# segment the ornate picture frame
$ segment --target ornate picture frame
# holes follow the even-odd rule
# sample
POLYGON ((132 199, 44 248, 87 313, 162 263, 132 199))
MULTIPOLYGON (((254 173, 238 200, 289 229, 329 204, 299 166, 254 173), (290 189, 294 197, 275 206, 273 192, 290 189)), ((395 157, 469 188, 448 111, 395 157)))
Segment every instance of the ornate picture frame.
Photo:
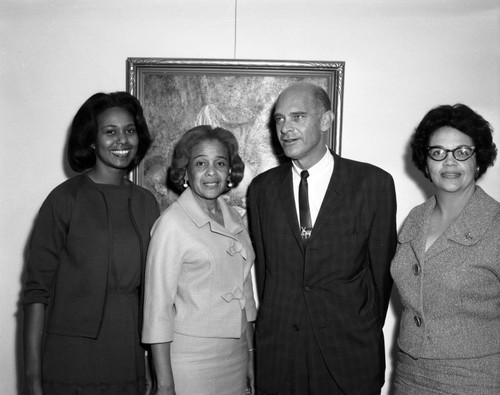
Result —
POLYGON ((144 114, 154 141, 145 158, 132 174, 132 180, 153 192, 163 210, 177 198, 177 194, 167 186, 166 180, 175 144, 183 133, 195 126, 206 123, 233 131, 240 144, 240 155, 245 163, 245 176, 242 182, 226 196, 231 204, 245 212, 245 201, 248 185, 256 175, 279 164, 283 158, 271 122, 273 107, 279 93, 290 84, 300 81, 309 81, 323 87, 330 96, 335 117, 331 129, 325 136, 325 143, 336 153, 341 154, 342 115, 345 62, 241 60, 146 58, 127 58, 127 90, 139 99, 144 109, 144 114))

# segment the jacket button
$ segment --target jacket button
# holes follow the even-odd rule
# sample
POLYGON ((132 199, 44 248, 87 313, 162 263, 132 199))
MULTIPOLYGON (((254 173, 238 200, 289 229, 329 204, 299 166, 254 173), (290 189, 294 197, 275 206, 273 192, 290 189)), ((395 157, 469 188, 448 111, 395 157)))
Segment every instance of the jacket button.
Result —
POLYGON ((419 275, 421 271, 421 268, 419 264, 415 264, 413 267, 413 272, 415 276, 419 275))
POLYGON ((421 327, 422 322, 421 318, 415 315, 414 318, 415 323, 417 327, 421 327))
POLYGON ((310 287, 307 286, 304 288, 305 292, 310 292, 310 287))
POLYGON ((297 324, 294 324, 292 327, 294 331, 297 331, 295 332, 299 331, 299 328, 297 324))

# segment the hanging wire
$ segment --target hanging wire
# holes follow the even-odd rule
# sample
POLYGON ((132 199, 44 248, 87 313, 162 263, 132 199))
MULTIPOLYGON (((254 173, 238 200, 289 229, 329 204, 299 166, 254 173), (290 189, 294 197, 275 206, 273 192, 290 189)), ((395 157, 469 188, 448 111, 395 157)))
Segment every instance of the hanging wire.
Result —
POLYGON ((236 54, 237 36, 237 14, 238 4, 238 0, 235 0, 235 6, 234 25, 234 51, 233 56, 235 60, 236 58, 236 54))

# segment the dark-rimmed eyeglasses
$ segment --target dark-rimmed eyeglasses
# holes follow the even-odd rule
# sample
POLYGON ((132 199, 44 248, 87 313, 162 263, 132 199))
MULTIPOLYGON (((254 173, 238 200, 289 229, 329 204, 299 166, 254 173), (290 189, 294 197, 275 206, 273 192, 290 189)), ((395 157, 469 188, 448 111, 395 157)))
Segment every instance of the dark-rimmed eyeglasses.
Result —
POLYGON ((427 148, 427 154, 429 158, 435 161, 443 161, 447 157, 449 152, 451 152, 454 158, 459 161, 464 161, 470 158, 475 152, 475 147, 473 146, 462 145, 454 149, 446 149, 441 146, 432 146, 427 148))

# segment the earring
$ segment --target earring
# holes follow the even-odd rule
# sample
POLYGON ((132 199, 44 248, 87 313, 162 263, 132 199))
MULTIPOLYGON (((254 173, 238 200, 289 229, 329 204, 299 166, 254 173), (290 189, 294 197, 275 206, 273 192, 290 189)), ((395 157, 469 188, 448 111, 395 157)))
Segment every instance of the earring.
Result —
POLYGON ((230 176, 228 176, 227 183, 228 188, 232 188, 233 186, 233 184, 230 178, 230 176))
POLYGON ((475 179, 477 180, 479 176, 479 173, 480 169, 478 165, 475 170, 475 179))
POLYGON ((183 188, 187 188, 188 186, 187 179, 186 178, 184 179, 183 188))

